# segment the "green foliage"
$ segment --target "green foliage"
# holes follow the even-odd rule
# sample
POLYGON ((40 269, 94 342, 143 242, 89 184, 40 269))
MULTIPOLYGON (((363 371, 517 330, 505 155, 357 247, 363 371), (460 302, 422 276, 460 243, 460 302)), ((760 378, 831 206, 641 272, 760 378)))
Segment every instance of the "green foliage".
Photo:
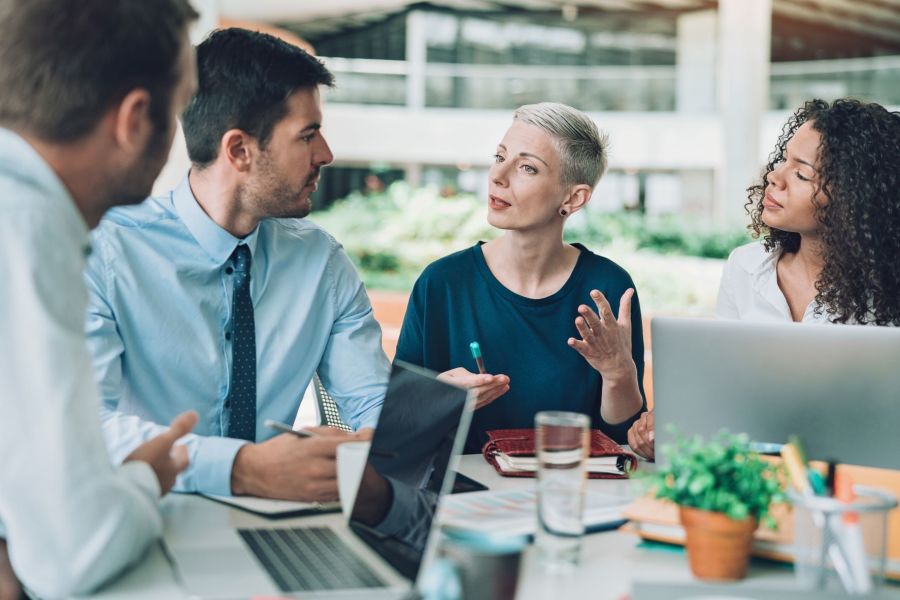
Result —
MULTIPOLYGON (((413 188, 404 182, 396 182, 380 194, 366 195, 355 193, 324 210, 314 212, 310 218, 324 227, 342 243, 360 271, 365 284, 372 289, 408 291, 425 266, 439 258, 468 247, 480 240, 490 240, 501 233, 488 225, 486 201, 470 194, 442 197, 435 187, 413 188)), ((645 309, 676 314, 709 314, 713 311, 721 268, 721 262, 697 257, 725 257, 732 249, 749 240, 742 231, 723 233, 709 229, 684 216, 651 217, 629 212, 609 213, 586 209, 572 216, 565 227, 564 238, 570 242, 580 242, 593 251, 608 257, 627 269, 633 277, 645 309)))
POLYGON ((752 240, 746 231, 741 229, 718 230, 697 222, 696 218, 689 218, 682 215, 646 216, 635 213, 604 213, 587 211, 581 218, 574 221, 566 230, 566 238, 571 241, 580 241, 586 244, 606 245, 614 241, 625 241, 637 249, 645 249, 664 254, 672 254, 710 258, 726 258, 733 249, 752 240))
POLYGON ((756 516, 766 527, 775 528, 775 521, 769 512, 770 504, 784 501, 781 470, 776 464, 767 462, 750 450, 749 439, 746 435, 733 435, 723 430, 707 443, 700 436, 688 437, 677 435, 675 443, 661 447, 662 453, 670 462, 644 478, 655 496, 681 505, 724 514, 735 520, 741 520, 749 516, 756 516))

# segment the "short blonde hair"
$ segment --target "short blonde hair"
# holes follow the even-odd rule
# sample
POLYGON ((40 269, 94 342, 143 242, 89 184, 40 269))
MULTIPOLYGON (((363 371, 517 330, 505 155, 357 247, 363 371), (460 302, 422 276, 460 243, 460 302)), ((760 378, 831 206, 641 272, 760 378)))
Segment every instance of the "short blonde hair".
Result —
POLYGON ((520 106, 514 113, 514 119, 540 128, 551 134, 557 140, 562 168, 561 183, 565 186, 584 184, 594 187, 606 170, 607 164, 608 135, 599 131, 593 120, 583 112, 565 104, 549 102, 520 106))

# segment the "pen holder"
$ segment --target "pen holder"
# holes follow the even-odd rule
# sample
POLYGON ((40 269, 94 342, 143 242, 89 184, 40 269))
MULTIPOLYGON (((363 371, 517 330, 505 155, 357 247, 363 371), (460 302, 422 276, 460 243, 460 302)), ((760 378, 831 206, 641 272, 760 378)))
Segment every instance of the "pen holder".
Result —
POLYGON ((794 507, 794 549, 795 571, 800 588, 812 590, 843 590, 850 594, 866 595, 883 583, 886 561, 887 535, 887 520, 889 511, 898 506, 897 498, 888 492, 874 487, 854 485, 855 501, 848 503, 831 497, 806 495, 790 490, 788 495, 794 507))

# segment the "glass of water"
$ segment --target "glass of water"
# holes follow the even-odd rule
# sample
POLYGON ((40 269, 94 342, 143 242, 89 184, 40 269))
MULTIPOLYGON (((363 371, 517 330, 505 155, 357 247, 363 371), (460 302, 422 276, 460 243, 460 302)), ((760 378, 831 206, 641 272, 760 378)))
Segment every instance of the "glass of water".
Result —
POLYGON ((558 411, 543 411, 535 416, 536 444, 538 463, 538 527, 535 541, 542 563, 549 569, 555 571, 567 571, 575 568, 580 561, 582 537, 584 533, 583 510, 586 480, 586 467, 589 450, 589 418, 582 414, 558 411))

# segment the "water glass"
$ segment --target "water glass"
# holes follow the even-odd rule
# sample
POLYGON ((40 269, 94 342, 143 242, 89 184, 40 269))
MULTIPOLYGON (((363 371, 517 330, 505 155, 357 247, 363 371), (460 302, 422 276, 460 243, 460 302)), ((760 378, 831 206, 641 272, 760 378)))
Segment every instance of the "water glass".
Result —
POLYGON ((545 411, 537 414, 535 419, 536 447, 538 462, 538 494, 537 509, 538 525, 535 542, 541 563, 551 571, 568 571, 574 569, 580 561, 582 537, 584 533, 583 510, 585 491, 587 458, 589 454, 589 418, 584 414, 558 411, 545 411))

